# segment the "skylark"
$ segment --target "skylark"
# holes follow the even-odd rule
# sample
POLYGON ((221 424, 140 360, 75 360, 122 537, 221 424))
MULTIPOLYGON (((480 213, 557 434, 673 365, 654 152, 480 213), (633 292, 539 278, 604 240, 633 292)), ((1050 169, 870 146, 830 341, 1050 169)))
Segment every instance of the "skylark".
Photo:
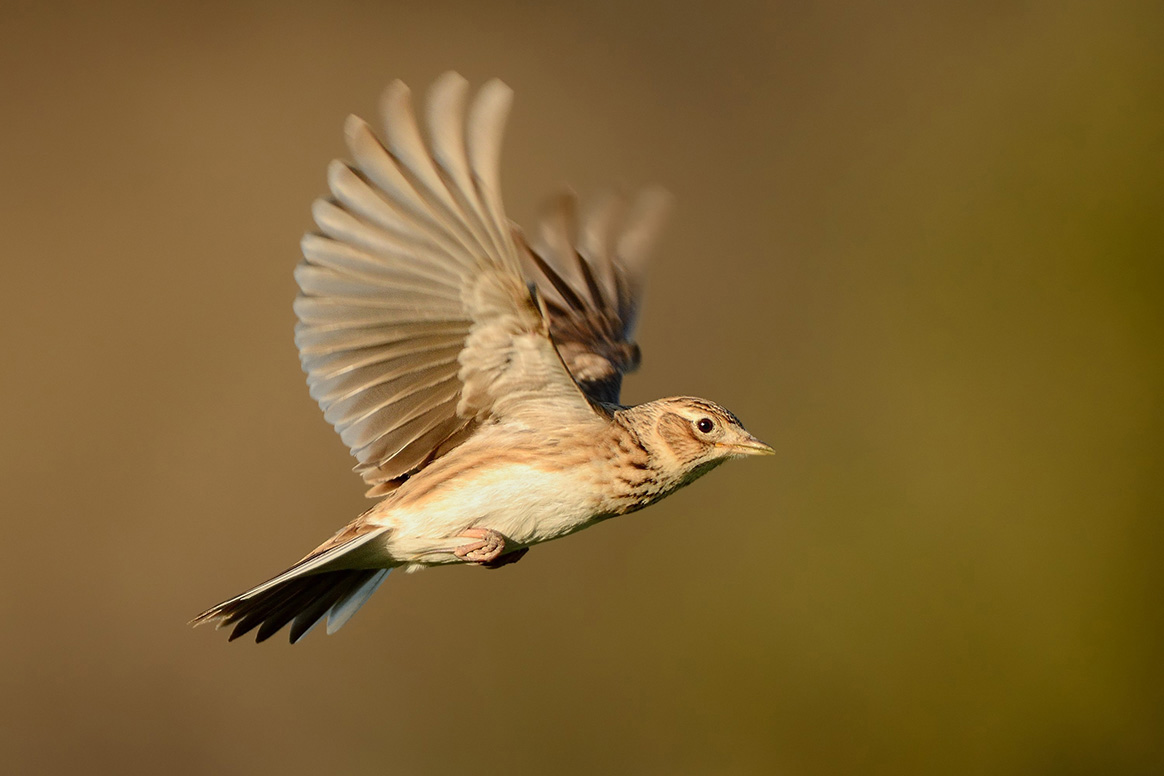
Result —
POLYGON ((312 211, 320 232, 304 236, 298 282, 296 341, 311 393, 358 461, 357 469, 379 502, 286 572, 199 615, 193 622, 233 625, 232 640, 256 628, 261 642, 289 623, 293 644, 326 618, 328 634, 344 625, 393 570, 466 562, 492 568, 517 561, 535 544, 566 536, 608 518, 643 509, 731 458, 774 451, 747 432, 733 414, 708 400, 679 396, 625 408, 618 403, 622 375, 638 367, 640 351, 631 338, 642 290, 645 258, 665 212, 667 198, 661 191, 647 190, 627 209, 617 196, 602 198, 577 219, 572 195, 554 200, 531 245, 506 218, 500 196, 498 155, 513 92, 496 79, 483 85, 466 111, 468 82, 451 72, 434 82, 426 103, 427 146, 412 111, 408 87, 395 81, 381 98, 386 142, 381 143, 367 124, 352 115, 344 128, 353 163, 334 161, 327 171, 332 198, 317 200, 312 211))

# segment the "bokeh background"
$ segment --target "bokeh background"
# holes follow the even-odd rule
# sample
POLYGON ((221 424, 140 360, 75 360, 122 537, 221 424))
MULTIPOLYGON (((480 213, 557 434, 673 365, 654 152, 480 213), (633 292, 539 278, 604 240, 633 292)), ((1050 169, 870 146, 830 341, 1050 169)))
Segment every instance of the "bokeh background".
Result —
POLYGON ((0 567, 0 762, 5 773, 957 774, 1144 774, 1164 772, 1161 345, 1164 279, 1164 8, 1158 3, 429 3, 41 4, 0 5, 0 213, 3 242, 0 474, 5 558, 0 567), (735 410, 780 455, 729 465, 657 507, 533 551, 521 564, 494 573, 462 567, 393 578, 341 635, 256 645, 185 626, 191 615, 277 572, 367 506, 346 451, 308 396, 292 342, 292 266, 348 111, 373 118, 379 90, 396 76, 421 89, 450 67, 477 82, 499 75, 518 91, 502 169, 511 218, 529 224, 543 195, 565 182, 580 190, 662 183, 677 195, 677 211, 654 266, 641 336, 646 362, 624 394, 631 402, 682 393, 710 396, 735 410))

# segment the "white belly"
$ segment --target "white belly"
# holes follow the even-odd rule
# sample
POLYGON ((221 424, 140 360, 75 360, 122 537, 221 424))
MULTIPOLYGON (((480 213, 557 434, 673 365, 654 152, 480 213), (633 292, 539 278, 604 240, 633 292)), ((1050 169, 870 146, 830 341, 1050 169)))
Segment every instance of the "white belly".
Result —
POLYGON ((485 468, 471 474, 462 475, 454 486, 438 490, 415 505, 393 507, 389 500, 385 513, 375 521, 392 528, 386 537, 388 551, 395 559, 428 564, 454 562, 456 557, 448 558, 452 547, 470 540, 457 538, 466 528, 487 528, 500 532, 517 546, 526 546, 564 536, 586 526, 593 518, 600 502, 597 483, 577 470, 551 472, 532 465, 510 463, 496 469, 485 468))

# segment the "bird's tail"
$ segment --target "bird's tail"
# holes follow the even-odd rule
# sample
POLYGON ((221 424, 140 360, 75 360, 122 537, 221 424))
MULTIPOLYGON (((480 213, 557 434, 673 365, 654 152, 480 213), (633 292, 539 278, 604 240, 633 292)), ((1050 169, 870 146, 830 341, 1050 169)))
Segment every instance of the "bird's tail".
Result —
POLYGON ((258 627, 256 642, 262 642, 290 623, 290 642, 296 643, 326 617, 328 634, 333 633, 343 626, 378 588, 390 571, 386 568, 351 568, 361 548, 380 532, 374 531, 336 545, 322 547, 283 573, 249 591, 212 607, 192 620, 192 626, 215 621, 218 628, 234 625, 229 641, 236 639, 258 627))
POLYGON ((389 568, 376 570, 352 570, 325 572, 293 578, 257 593, 249 592, 220 604, 201 614, 192 621, 193 626, 216 620, 218 627, 234 626, 229 639, 233 641, 258 627, 256 642, 262 642, 291 622, 290 641, 295 644, 326 617, 328 634, 333 633, 345 624, 377 589, 389 572, 389 568))

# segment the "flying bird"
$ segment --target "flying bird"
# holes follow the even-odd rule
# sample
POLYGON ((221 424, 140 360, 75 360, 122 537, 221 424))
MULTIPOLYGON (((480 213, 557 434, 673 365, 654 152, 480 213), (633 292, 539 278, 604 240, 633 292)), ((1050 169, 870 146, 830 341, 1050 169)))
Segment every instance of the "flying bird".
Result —
POLYGON ((499 80, 488 81, 469 103, 469 83, 456 73, 446 73, 430 88, 425 106, 426 143, 411 106, 410 90, 397 80, 382 95, 383 143, 365 121, 351 115, 344 126, 351 162, 333 161, 327 170, 331 197, 315 201, 312 214, 319 230, 303 237, 295 338, 311 393, 358 462, 356 469, 379 502, 289 569, 252 589, 207 610, 192 622, 233 626, 231 641, 255 629, 260 643, 289 624, 292 644, 325 619, 328 634, 344 625, 392 571, 464 562, 493 569, 517 561, 533 546, 650 505, 734 457, 771 454, 774 450, 747 432, 733 413, 707 400, 679 396, 627 407, 618 403, 622 376, 639 366, 639 349, 632 337, 641 298, 646 257, 665 214, 668 196, 651 188, 629 203, 607 195, 580 209, 572 194, 554 198, 531 240, 505 217, 499 186, 500 146, 513 92, 499 80))

